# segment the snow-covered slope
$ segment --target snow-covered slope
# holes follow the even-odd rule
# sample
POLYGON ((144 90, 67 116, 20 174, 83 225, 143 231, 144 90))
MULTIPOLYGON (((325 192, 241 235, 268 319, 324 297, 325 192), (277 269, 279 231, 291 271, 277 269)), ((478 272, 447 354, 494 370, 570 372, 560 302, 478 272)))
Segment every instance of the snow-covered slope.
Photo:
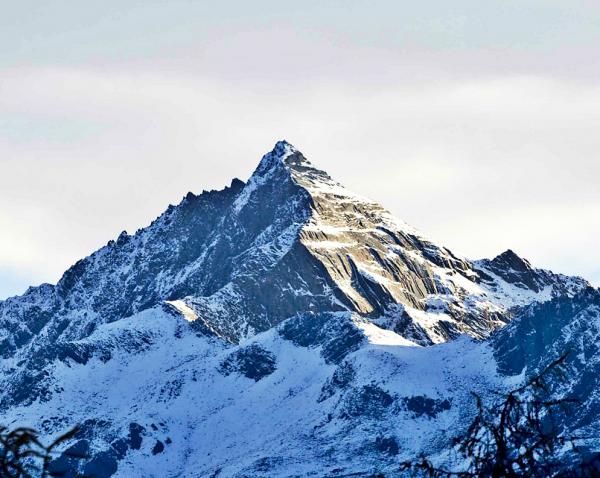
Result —
MULTIPOLYGON (((352 313, 301 314, 234 347, 214 338, 195 334, 182 317, 162 308, 152 308, 123 320, 99 326, 88 338, 70 344, 72 349, 48 365, 41 385, 46 392, 42 399, 11 406, 4 402, 4 419, 13 424, 35 424, 51 435, 78 421, 83 429, 71 447, 92 457, 82 462, 60 457, 52 466, 59 471, 74 466, 93 476, 201 477, 369 476, 380 471, 395 477, 399 463, 425 453, 443 460, 453 437, 467 424, 475 409, 473 391, 490 401, 496 397, 490 392, 515 387, 524 378, 521 355, 506 354, 508 349, 529 348, 531 320, 538 320, 533 312, 517 320, 490 342, 477 342, 466 337, 435 346, 421 347, 352 313), (505 358, 513 356, 516 362, 509 371, 505 358)), ((598 291, 589 291, 584 299, 557 299, 542 308, 547 311, 543 318, 557 336, 572 337, 571 328, 584 329, 583 318, 598 320, 598 291), (554 314, 566 304, 572 304, 568 313, 554 314), (571 312, 579 317, 571 324, 571 312)), ((578 351, 574 360, 573 387, 593 392, 597 378, 595 356, 586 358, 578 351), (582 359, 586 364, 584 378, 575 372, 582 359)), ((597 430, 599 414, 594 399, 588 393, 585 412, 579 414, 574 429, 597 430)), ((528 363, 543 366, 554 355, 536 354, 528 363)), ((15 396, 9 387, 3 399, 15 396)), ((591 340, 584 348, 596 347, 591 340)), ((18 378, 13 373, 10 385, 18 378)), ((2 370, 9 377, 12 370, 2 370)))
MULTIPOLYGON (((496 373, 495 346, 472 340, 485 338, 527 307, 556 298, 578 297, 589 285, 585 280, 538 270, 509 250, 492 260, 471 261, 437 245, 375 203, 350 192, 312 164, 288 142, 279 142, 263 159, 247 183, 236 179, 224 190, 189 195, 134 235, 123 234, 69 269, 55 286, 46 284, 0 303, 0 369, 4 384, 0 397, 6 423, 28 423, 53 434, 76 422, 84 424, 76 446, 88 449, 87 474, 130 476, 289 476, 316 473, 324 476, 380 469, 423 450, 439 451, 472 409, 470 391, 507 386, 515 380, 496 373)), ((68 466, 64 457, 55 466, 68 466)))
MULTIPOLYGON (((83 472, 109 477, 111 471, 118 470, 117 476, 165 477, 170 476, 303 476, 313 472, 320 476, 390 469, 401 459, 416 455, 421 450, 436 450, 451 439, 455 423, 463 420, 473 406, 469 389, 499 388, 491 349, 465 338, 435 347, 420 347, 349 312, 300 315, 235 347, 227 346, 217 339, 195 335, 183 319, 157 307, 116 322, 102 325, 87 338, 71 344, 73 351, 47 365, 44 379, 37 384, 46 390, 42 399, 10 407, 4 418, 11 423, 34 423, 49 434, 75 421, 84 425, 74 447, 93 456, 83 464, 83 472)), ((65 457, 54 465, 55 469, 68 465, 65 457)), ((12 391, 3 396, 10 401, 12 391)))

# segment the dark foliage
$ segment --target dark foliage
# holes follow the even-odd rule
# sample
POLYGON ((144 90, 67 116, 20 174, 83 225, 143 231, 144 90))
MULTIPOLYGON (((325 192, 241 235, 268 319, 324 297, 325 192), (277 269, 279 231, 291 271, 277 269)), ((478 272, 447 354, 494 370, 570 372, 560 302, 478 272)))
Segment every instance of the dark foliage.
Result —
POLYGON ((43 444, 37 431, 30 428, 21 427, 10 430, 5 427, 0 426, 0 478, 45 478, 63 476, 51 470, 51 462, 57 454, 66 454, 73 458, 79 459, 85 457, 58 449, 77 434, 79 428, 74 428, 61 436, 48 445, 43 444))
POLYGON ((528 477, 551 478, 591 477, 600 476, 600 454, 586 456, 579 444, 583 438, 566 434, 563 425, 569 410, 577 401, 570 398, 553 398, 551 387, 553 379, 564 380, 566 353, 522 386, 507 393, 499 394, 500 400, 490 406, 486 406, 480 397, 476 395, 477 415, 464 434, 454 440, 454 448, 465 467, 459 471, 436 467, 427 457, 421 457, 417 462, 406 462, 401 465, 401 472, 415 476, 449 478, 453 477, 462 478, 472 477, 507 478, 528 477))

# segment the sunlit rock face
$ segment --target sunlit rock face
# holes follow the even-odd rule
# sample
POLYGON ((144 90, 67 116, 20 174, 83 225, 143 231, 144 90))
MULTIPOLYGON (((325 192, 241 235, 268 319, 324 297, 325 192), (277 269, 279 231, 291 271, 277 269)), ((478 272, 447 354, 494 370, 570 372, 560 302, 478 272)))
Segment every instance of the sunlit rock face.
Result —
POLYGON ((368 473, 425 450, 438 451, 452 441, 448 427, 463 425, 473 409, 471 391, 504 386, 525 367, 540 367, 543 347, 561 343, 560 334, 577 311, 552 327, 539 344, 524 327, 548 307, 580 300, 590 286, 585 280, 536 269, 510 250, 491 260, 469 261, 434 243, 372 201, 352 193, 313 165, 290 144, 282 140, 265 156, 246 183, 236 179, 223 190, 186 195, 178 205, 170 207, 149 226, 131 235, 125 233, 70 268, 56 285, 44 284, 0 303, 0 370, 4 386, 0 393, 6 424, 31 424, 50 434, 64 431, 69 424, 82 423, 80 437, 71 445, 85 450, 90 459, 77 465, 65 455, 55 466, 126 476, 201 476, 329 476, 337 470, 368 473), (520 315, 525 315, 489 341, 478 342, 520 315), (346 448, 338 447, 343 435, 346 448))

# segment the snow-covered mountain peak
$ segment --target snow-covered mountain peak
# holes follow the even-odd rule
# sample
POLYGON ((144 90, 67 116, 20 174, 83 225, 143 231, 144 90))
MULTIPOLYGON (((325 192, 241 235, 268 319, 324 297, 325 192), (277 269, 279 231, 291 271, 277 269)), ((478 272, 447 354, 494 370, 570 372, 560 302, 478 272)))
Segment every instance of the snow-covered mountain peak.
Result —
POLYGON ((331 178, 328 173, 312 164, 299 150, 287 141, 283 140, 277 142, 272 150, 263 156, 257 168, 248 182, 248 184, 257 183, 263 183, 270 179, 281 179, 282 175, 292 178, 296 184, 306 188, 312 185, 315 193, 319 186, 325 185, 342 188, 342 186, 331 178))
MULTIPOLYGON (((412 234, 417 234, 416 230, 394 217, 380 205, 374 201, 351 191, 335 180, 325 171, 317 167, 306 158, 301 152, 287 141, 283 140, 276 143, 273 150, 263 156, 258 166, 250 178, 234 205, 235 212, 239 212, 244 207, 259 188, 266 187, 273 189, 280 183, 289 182, 293 185, 299 187, 306 195, 312 208, 311 216, 313 220, 318 219, 322 223, 327 211, 332 212, 330 219, 334 219, 343 208, 353 215, 355 220, 362 223, 365 227, 369 228, 375 225, 387 226, 393 229, 399 228, 412 234)), ((345 214, 346 220, 349 214, 345 214)))
POLYGON ((253 176, 264 176, 270 173, 273 169, 282 165, 286 158, 296 152, 296 150, 293 145, 284 140, 277 142, 272 150, 263 156, 258 166, 255 171, 253 176))
POLYGON ((88 336, 100 323, 116 321, 162 303, 180 304, 186 318, 194 317, 193 326, 234 343, 270 328, 299 313, 348 311, 381 319, 380 324, 421 344, 445 341, 464 332, 479 338, 507 322, 510 307, 548 299, 557 294, 575 292, 588 283, 534 269, 521 271, 523 263, 513 252, 492 260, 472 262, 428 240, 373 201, 355 194, 312 165, 292 144, 282 140, 264 157, 247 183, 237 180, 222 190, 187 195, 179 205, 169 207, 154 223, 132 235, 124 234, 68 269, 56 287, 52 286, 42 295, 34 292, 0 304, 0 319, 10 331, 0 337, 0 354, 7 356, 26 346, 43 347, 46 334, 70 341, 88 336))
POLYGON ((263 156, 252 177, 263 177, 273 175, 275 170, 283 168, 290 170, 295 170, 298 172, 312 170, 316 170, 312 164, 304 157, 300 151, 287 141, 283 140, 277 142, 272 150, 263 156))
MULTIPOLYGON (((153 223, 131 235, 125 233, 71 267, 56 286, 46 284, 0 303, 0 405, 5 410, 6 424, 42 424, 46 433, 57 433, 76 420, 82 425, 76 448, 90 453, 82 471, 88 476, 163 476, 166 469, 174 476, 341 476, 341 472, 359 476, 370 456, 379 471, 383 460, 392 461, 439 442, 440 432, 463 419, 473 383, 479 392, 497 381, 494 349, 502 356, 533 333, 510 326, 494 347, 457 336, 486 337, 533 303, 555 300, 547 307, 527 308, 545 324, 543 338, 553 338, 555 321, 546 321, 546 310, 563 312, 571 297, 582 327, 597 317, 598 301, 580 297, 588 282, 535 268, 509 249, 492 260, 470 261, 420 235, 375 202, 354 194, 313 165, 292 145, 282 140, 263 157, 247 184, 236 179, 223 190, 188 193, 178 205, 169 207, 153 223)), ((525 344, 519 366, 537 355, 537 339, 525 344)), ((598 333, 591 336, 575 335, 576 344, 596 344, 598 333)), ((590 374, 597 361, 589 361, 590 374)))

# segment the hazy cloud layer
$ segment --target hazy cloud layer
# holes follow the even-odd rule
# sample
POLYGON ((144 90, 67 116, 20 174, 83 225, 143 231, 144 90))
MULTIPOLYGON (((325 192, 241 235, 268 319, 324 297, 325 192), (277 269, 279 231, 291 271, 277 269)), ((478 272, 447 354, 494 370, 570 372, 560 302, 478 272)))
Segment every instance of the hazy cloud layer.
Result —
POLYGON ((196 2, 108 2, 96 11, 75 2, 30 3, 9 8, 0 28, 0 297, 24 291, 26 284, 57 280, 63 270, 125 229, 131 232, 147 224, 170 203, 177 203, 186 192, 222 187, 235 176, 246 179, 261 157, 279 138, 289 139, 313 161, 349 187, 380 202, 434 239, 470 257, 492 256, 511 246, 538 265, 600 281, 600 190, 599 186, 600 66, 597 57, 599 10, 590 2, 516 2, 502 2, 502 7, 483 6, 482 2, 454 2, 452 11, 444 2, 426 2, 420 7, 401 2, 341 2, 292 4, 224 2, 221 7, 205 7, 196 2))

